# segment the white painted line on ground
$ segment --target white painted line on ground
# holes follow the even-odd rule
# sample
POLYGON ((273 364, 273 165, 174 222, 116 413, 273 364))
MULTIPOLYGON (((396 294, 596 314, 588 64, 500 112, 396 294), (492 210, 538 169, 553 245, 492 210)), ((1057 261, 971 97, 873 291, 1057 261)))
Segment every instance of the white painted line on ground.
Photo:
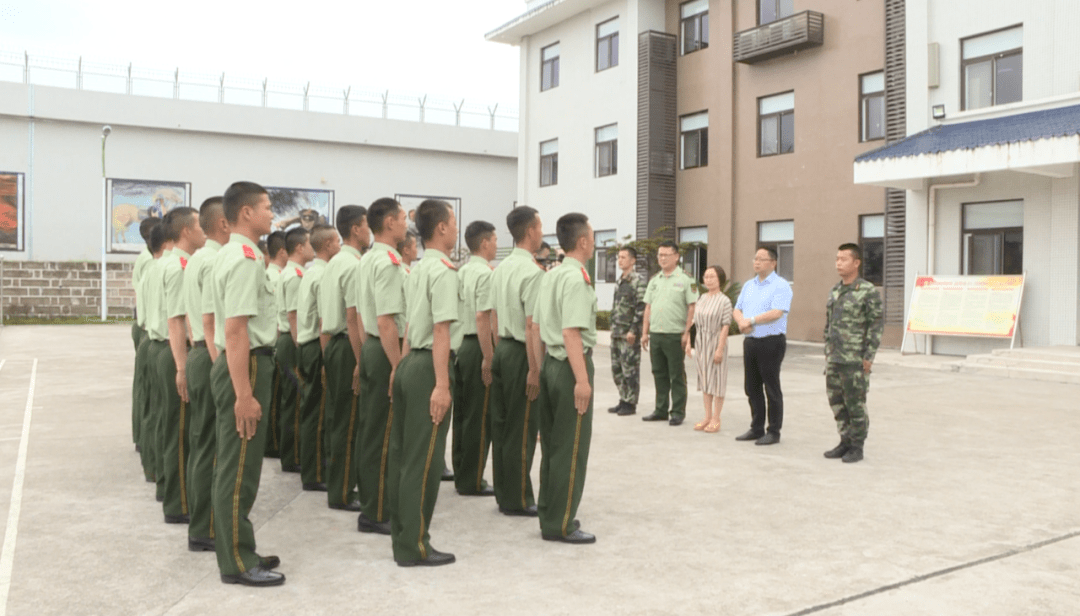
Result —
POLYGON ((34 358, 30 377, 28 393, 23 422, 22 433, 15 470, 9 510, 2 551, 0 551, 0 616, 6 616, 19 518, 21 510, 21 504, 31 422, 33 406, 33 400, 38 360, 34 358))

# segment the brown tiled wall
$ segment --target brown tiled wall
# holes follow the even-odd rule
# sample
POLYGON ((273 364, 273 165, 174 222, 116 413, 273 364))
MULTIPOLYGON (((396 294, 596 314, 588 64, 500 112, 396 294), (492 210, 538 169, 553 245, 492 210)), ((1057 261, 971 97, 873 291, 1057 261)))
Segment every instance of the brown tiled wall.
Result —
MULTIPOLYGON (((4 261, 1 268, 3 315, 8 316, 25 316, 49 318, 67 316, 94 316, 100 314, 101 285, 100 263, 74 262, 4 261)), ((135 302, 134 291, 131 287, 132 263, 107 263, 108 314, 112 317, 132 316, 135 302)))

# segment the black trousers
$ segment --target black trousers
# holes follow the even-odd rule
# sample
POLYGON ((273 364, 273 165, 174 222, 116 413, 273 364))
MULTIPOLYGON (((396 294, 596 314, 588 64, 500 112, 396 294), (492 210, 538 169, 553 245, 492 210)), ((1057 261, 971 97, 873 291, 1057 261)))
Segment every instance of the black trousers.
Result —
POLYGON ((752 416, 751 431, 764 435, 766 424, 766 414, 768 418, 768 433, 780 434, 783 421, 783 401, 780 378, 780 369, 786 350, 786 337, 782 334, 762 338, 744 337, 744 360, 745 392, 748 397, 752 416))

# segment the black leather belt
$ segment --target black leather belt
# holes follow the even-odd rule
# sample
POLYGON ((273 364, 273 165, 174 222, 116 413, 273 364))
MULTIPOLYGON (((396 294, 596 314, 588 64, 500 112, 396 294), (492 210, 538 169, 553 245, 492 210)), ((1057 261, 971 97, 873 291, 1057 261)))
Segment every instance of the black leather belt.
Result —
POLYGON ((470 338, 475 339, 479 338, 477 334, 464 334, 464 338, 468 339, 470 338))
POLYGON ((272 357, 274 353, 274 348, 271 346, 260 346, 260 347, 251 348, 250 352, 252 355, 259 356, 272 357))
POLYGON ((337 339, 347 337, 347 329, 346 331, 340 332, 332 336, 331 339, 337 339))
POLYGON ((206 349, 207 348, 207 344, 205 340, 194 341, 193 347, 200 348, 206 349))

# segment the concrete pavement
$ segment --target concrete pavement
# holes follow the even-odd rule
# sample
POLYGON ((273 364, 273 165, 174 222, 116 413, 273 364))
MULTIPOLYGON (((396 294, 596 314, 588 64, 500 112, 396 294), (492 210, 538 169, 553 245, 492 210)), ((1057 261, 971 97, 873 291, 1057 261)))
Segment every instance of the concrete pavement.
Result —
POLYGON ((220 584, 213 555, 186 551, 186 528, 164 524, 151 484, 145 483, 130 438, 130 375, 134 355, 127 326, 37 326, 0 329, 0 523, 6 527, 33 361, 38 359, 20 513, 10 579, 7 614, 471 614, 483 612, 514 614, 949 615, 1080 614, 1080 450, 1080 386, 999 379, 907 367, 901 359, 876 366, 870 393, 871 426, 865 462, 849 466, 820 456, 838 440, 824 393, 820 348, 792 344, 783 371, 787 415, 780 445, 765 448, 732 440, 749 425, 739 358, 731 359, 728 399, 719 435, 692 431, 702 411, 692 364, 687 362, 692 392, 687 424, 679 427, 642 423, 653 394, 646 358, 639 415, 619 418, 605 412, 615 401, 606 347, 598 348, 593 442, 580 520, 599 540, 590 547, 542 542, 535 520, 499 516, 492 499, 460 497, 444 482, 431 528, 435 547, 457 554, 457 564, 432 570, 397 568, 387 538, 358 534, 355 515, 327 509, 324 494, 301 492, 298 475, 281 474, 277 460, 268 460, 253 515, 261 554, 279 554, 288 581, 283 587, 257 590, 220 584))

